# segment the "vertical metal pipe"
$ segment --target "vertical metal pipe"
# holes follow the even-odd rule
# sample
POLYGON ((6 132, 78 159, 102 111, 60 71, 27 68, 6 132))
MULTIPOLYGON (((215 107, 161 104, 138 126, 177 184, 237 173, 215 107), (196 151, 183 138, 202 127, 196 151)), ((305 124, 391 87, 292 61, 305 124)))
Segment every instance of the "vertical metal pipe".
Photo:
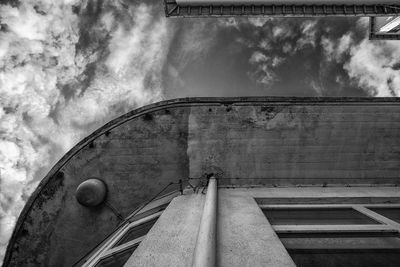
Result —
POLYGON ((198 233, 196 245, 193 258, 192 267, 214 267, 216 264, 216 230, 217 222, 216 224, 217 214, 217 182, 215 178, 211 177, 209 181, 202 216, 198 233))

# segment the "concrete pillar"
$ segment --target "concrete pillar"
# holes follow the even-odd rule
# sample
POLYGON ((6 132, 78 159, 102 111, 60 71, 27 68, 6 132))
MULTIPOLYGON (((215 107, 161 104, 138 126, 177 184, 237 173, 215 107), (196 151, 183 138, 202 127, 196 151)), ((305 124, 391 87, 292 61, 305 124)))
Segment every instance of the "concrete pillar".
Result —
POLYGON ((186 267, 191 265, 196 244, 197 236, 203 209, 205 197, 203 194, 191 194, 176 197, 172 201, 142 242, 124 266, 129 267, 137 266, 158 267, 163 266, 186 267))
POLYGON ((249 195, 235 195, 235 189, 218 191, 218 199, 217 248, 217 266, 222 267, 286 267, 295 267, 295 264, 281 242, 265 216, 254 199, 249 195))

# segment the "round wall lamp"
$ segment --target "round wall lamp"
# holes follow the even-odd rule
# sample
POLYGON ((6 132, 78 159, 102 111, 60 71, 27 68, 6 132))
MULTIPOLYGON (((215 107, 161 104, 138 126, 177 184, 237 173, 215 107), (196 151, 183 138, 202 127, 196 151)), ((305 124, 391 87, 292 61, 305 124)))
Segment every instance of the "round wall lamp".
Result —
POLYGON ((99 205, 105 201, 107 193, 107 189, 105 183, 99 179, 95 178, 90 178, 79 185, 76 190, 75 196, 78 202, 82 205, 88 207, 94 207, 99 205))

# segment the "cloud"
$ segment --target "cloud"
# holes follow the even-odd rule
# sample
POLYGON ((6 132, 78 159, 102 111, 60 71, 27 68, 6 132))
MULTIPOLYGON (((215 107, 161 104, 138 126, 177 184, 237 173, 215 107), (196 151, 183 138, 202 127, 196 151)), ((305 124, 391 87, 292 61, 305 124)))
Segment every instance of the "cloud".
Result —
POLYGON ((272 36, 274 39, 275 40, 280 40, 292 37, 293 35, 294 37, 293 28, 289 23, 278 23, 284 21, 280 19, 273 22, 275 22, 273 27, 272 30, 272 36))
POLYGON ((379 97, 388 96, 400 96, 400 69, 397 67, 400 62, 400 47, 398 41, 383 41, 373 42, 365 39, 359 44, 351 47, 350 52, 350 60, 343 66, 347 71, 350 78, 371 95, 379 97))
POLYGON ((247 20, 248 23, 256 27, 262 27, 268 22, 273 20, 273 18, 263 17, 248 17, 247 20))
MULTIPOLYGON (((398 41, 371 41, 365 33, 362 39, 356 38, 354 32, 348 32, 338 39, 334 39, 323 36, 321 42, 327 61, 341 64, 349 79, 358 87, 365 91, 368 95, 377 97, 392 96, 400 96, 400 69, 397 67, 400 63, 400 47, 398 41)), ((368 32, 368 24, 366 19, 362 18, 357 21, 356 25, 366 33, 368 32)), ((343 80, 340 76, 335 79, 342 84, 343 80)))
POLYGON ((68 75, 68 70, 71 66, 69 51, 74 51, 73 46, 77 39, 76 33, 72 30, 76 16, 61 4, 54 6, 45 2, 37 4, 47 15, 37 13, 32 2, 26 1, 18 7, 13 7, 1 4, 0 9, 4 30, 0 32, 1 48, 0 57, 0 105, 1 109, 0 120, 0 260, 4 255, 4 251, 15 222, 24 204, 24 198, 32 191, 35 172, 45 165, 49 164, 51 151, 50 136, 57 128, 53 120, 48 117, 60 97, 60 93, 57 89, 57 73, 65 68, 64 75, 68 75), (62 43, 62 48, 56 45, 62 43), (57 35, 58 41, 54 40, 57 35))
POLYGON ((250 58, 249 61, 252 64, 261 63, 269 61, 269 57, 266 56, 266 55, 259 51, 257 51, 253 53, 250 58))
POLYGON ((283 71, 285 64, 299 64, 299 70, 303 75, 299 81, 304 83, 312 93, 319 96, 330 95, 344 95, 363 94, 373 96, 399 96, 400 92, 399 80, 400 48, 397 41, 371 41, 368 37, 369 18, 348 18, 340 20, 335 18, 335 26, 332 26, 333 19, 328 18, 306 19, 296 19, 276 18, 266 21, 261 20, 253 22, 244 20, 234 26, 244 35, 238 37, 241 43, 250 49, 249 58, 250 69, 247 74, 255 83, 267 88, 279 84, 281 75, 288 75, 283 71))
POLYGON ((321 44, 324 51, 325 57, 326 60, 331 61, 341 62, 346 59, 344 57, 349 55, 351 46, 354 45, 353 34, 350 32, 338 39, 340 40, 333 40, 325 36, 322 36, 321 40, 321 44))
MULTIPOLYGON (((73 12, 73 7, 79 4, 78 0, 50 1, 31 1, 22 1, 19 6, 0 5, 0 14, 2 18, 2 28, 0 32, 0 262, 4 255, 5 248, 19 214, 26 200, 50 166, 78 141, 105 122, 134 108, 161 99, 163 94, 161 74, 169 49, 171 39, 170 28, 166 19, 156 14, 151 4, 138 4, 134 6, 122 6, 117 2, 103 2, 106 8, 94 17, 84 16, 94 21, 82 23, 81 15, 73 12), (96 34, 98 39, 84 35, 86 27, 90 27, 89 31, 96 34), (116 12, 124 16, 115 16, 116 12)), ((82 13, 92 1, 86 1, 81 6, 82 13)))
POLYGON ((326 90, 322 85, 321 83, 314 80, 313 80, 311 81, 310 82, 310 87, 313 89, 317 96, 321 96, 320 97, 324 95, 324 91, 326 90))
MULTIPOLYGON (((281 74, 286 75, 279 66, 298 60, 295 64, 302 64, 302 69, 309 69, 302 80, 317 96, 332 95, 350 95, 364 91, 367 96, 400 96, 400 47, 397 41, 371 41, 368 37, 368 19, 364 18, 356 19, 343 19, 337 23, 343 27, 332 27, 332 19, 287 19, 281 18, 271 20, 270 23, 257 23, 253 25, 253 35, 246 39, 242 37, 242 43, 253 50, 249 57, 250 68, 249 75, 256 83, 268 88, 280 81, 281 74)), ((239 24, 239 29, 244 26, 239 24)))
POLYGON ((296 44, 296 50, 300 50, 309 45, 314 48, 316 47, 316 39, 317 31, 320 29, 316 26, 318 25, 318 20, 307 20, 303 22, 302 22, 300 26, 301 36, 297 41, 296 44))
POLYGON ((175 53, 177 65, 179 71, 185 68, 189 62, 191 63, 201 61, 203 57, 216 42, 219 26, 226 27, 235 27, 235 19, 222 20, 217 23, 211 20, 189 20, 184 23, 179 29, 179 34, 175 42, 176 46, 175 49, 180 52, 175 53))
POLYGON ((320 20, 316 19, 298 19, 276 18, 257 18, 255 19, 245 19, 237 20, 235 26, 241 34, 236 38, 239 43, 252 50, 249 57, 250 69, 247 74, 255 83, 263 87, 268 88, 276 82, 280 80, 277 71, 277 67, 288 61, 287 56, 291 57, 303 50, 316 48, 318 39, 321 32, 320 20), (264 56, 263 60, 260 59, 264 56))
POLYGON ((282 64, 285 60, 284 58, 277 56, 268 56, 260 51, 256 51, 250 56, 249 63, 254 66, 255 66, 255 70, 248 72, 248 75, 258 83, 266 87, 267 88, 273 84, 277 79, 274 69, 275 68, 282 64))

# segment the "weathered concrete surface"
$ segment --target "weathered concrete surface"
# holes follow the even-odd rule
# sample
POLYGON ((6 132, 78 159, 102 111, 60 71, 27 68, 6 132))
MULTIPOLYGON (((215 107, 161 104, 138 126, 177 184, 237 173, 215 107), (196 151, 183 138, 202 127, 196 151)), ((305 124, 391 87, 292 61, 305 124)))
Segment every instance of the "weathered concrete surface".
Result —
POLYGON ((217 266, 224 267, 257 267, 255 266, 264 267, 270 266, 277 267, 295 267, 294 263, 266 218, 255 201, 251 196, 239 196, 230 194, 230 190, 219 190, 218 195, 218 207, 217 256, 218 260, 217 266))
POLYGON ((123 216, 127 215, 141 203, 149 199, 169 182, 188 177, 202 177, 206 174, 214 173, 222 184, 264 184, 270 186, 309 184, 323 185, 340 184, 398 184, 400 175, 400 99, 367 99, 272 98, 205 98, 174 100, 154 104, 131 112, 107 124, 81 142, 63 157, 43 180, 26 205, 19 219, 5 257, 5 266, 70 266, 97 244, 119 224, 119 218, 105 205, 94 208, 87 208, 78 204, 74 195, 77 186, 86 179, 94 177, 104 181, 108 189, 107 201, 123 216))
POLYGON ((265 105, 235 105, 211 107, 192 107, 189 118, 189 128, 188 149, 191 177, 198 177, 207 172, 213 172, 224 178, 233 178, 229 180, 220 180, 220 184, 261 184, 278 185, 311 184, 398 183, 400 174, 400 105, 390 105, 335 104, 329 103, 311 105, 265 103, 265 105))
POLYGON ((142 266, 154 267, 165 266, 184 267, 191 266, 199 227, 204 204, 205 196, 201 194, 190 194, 192 195, 179 196, 172 201, 142 242, 125 265, 125 267, 142 266))

